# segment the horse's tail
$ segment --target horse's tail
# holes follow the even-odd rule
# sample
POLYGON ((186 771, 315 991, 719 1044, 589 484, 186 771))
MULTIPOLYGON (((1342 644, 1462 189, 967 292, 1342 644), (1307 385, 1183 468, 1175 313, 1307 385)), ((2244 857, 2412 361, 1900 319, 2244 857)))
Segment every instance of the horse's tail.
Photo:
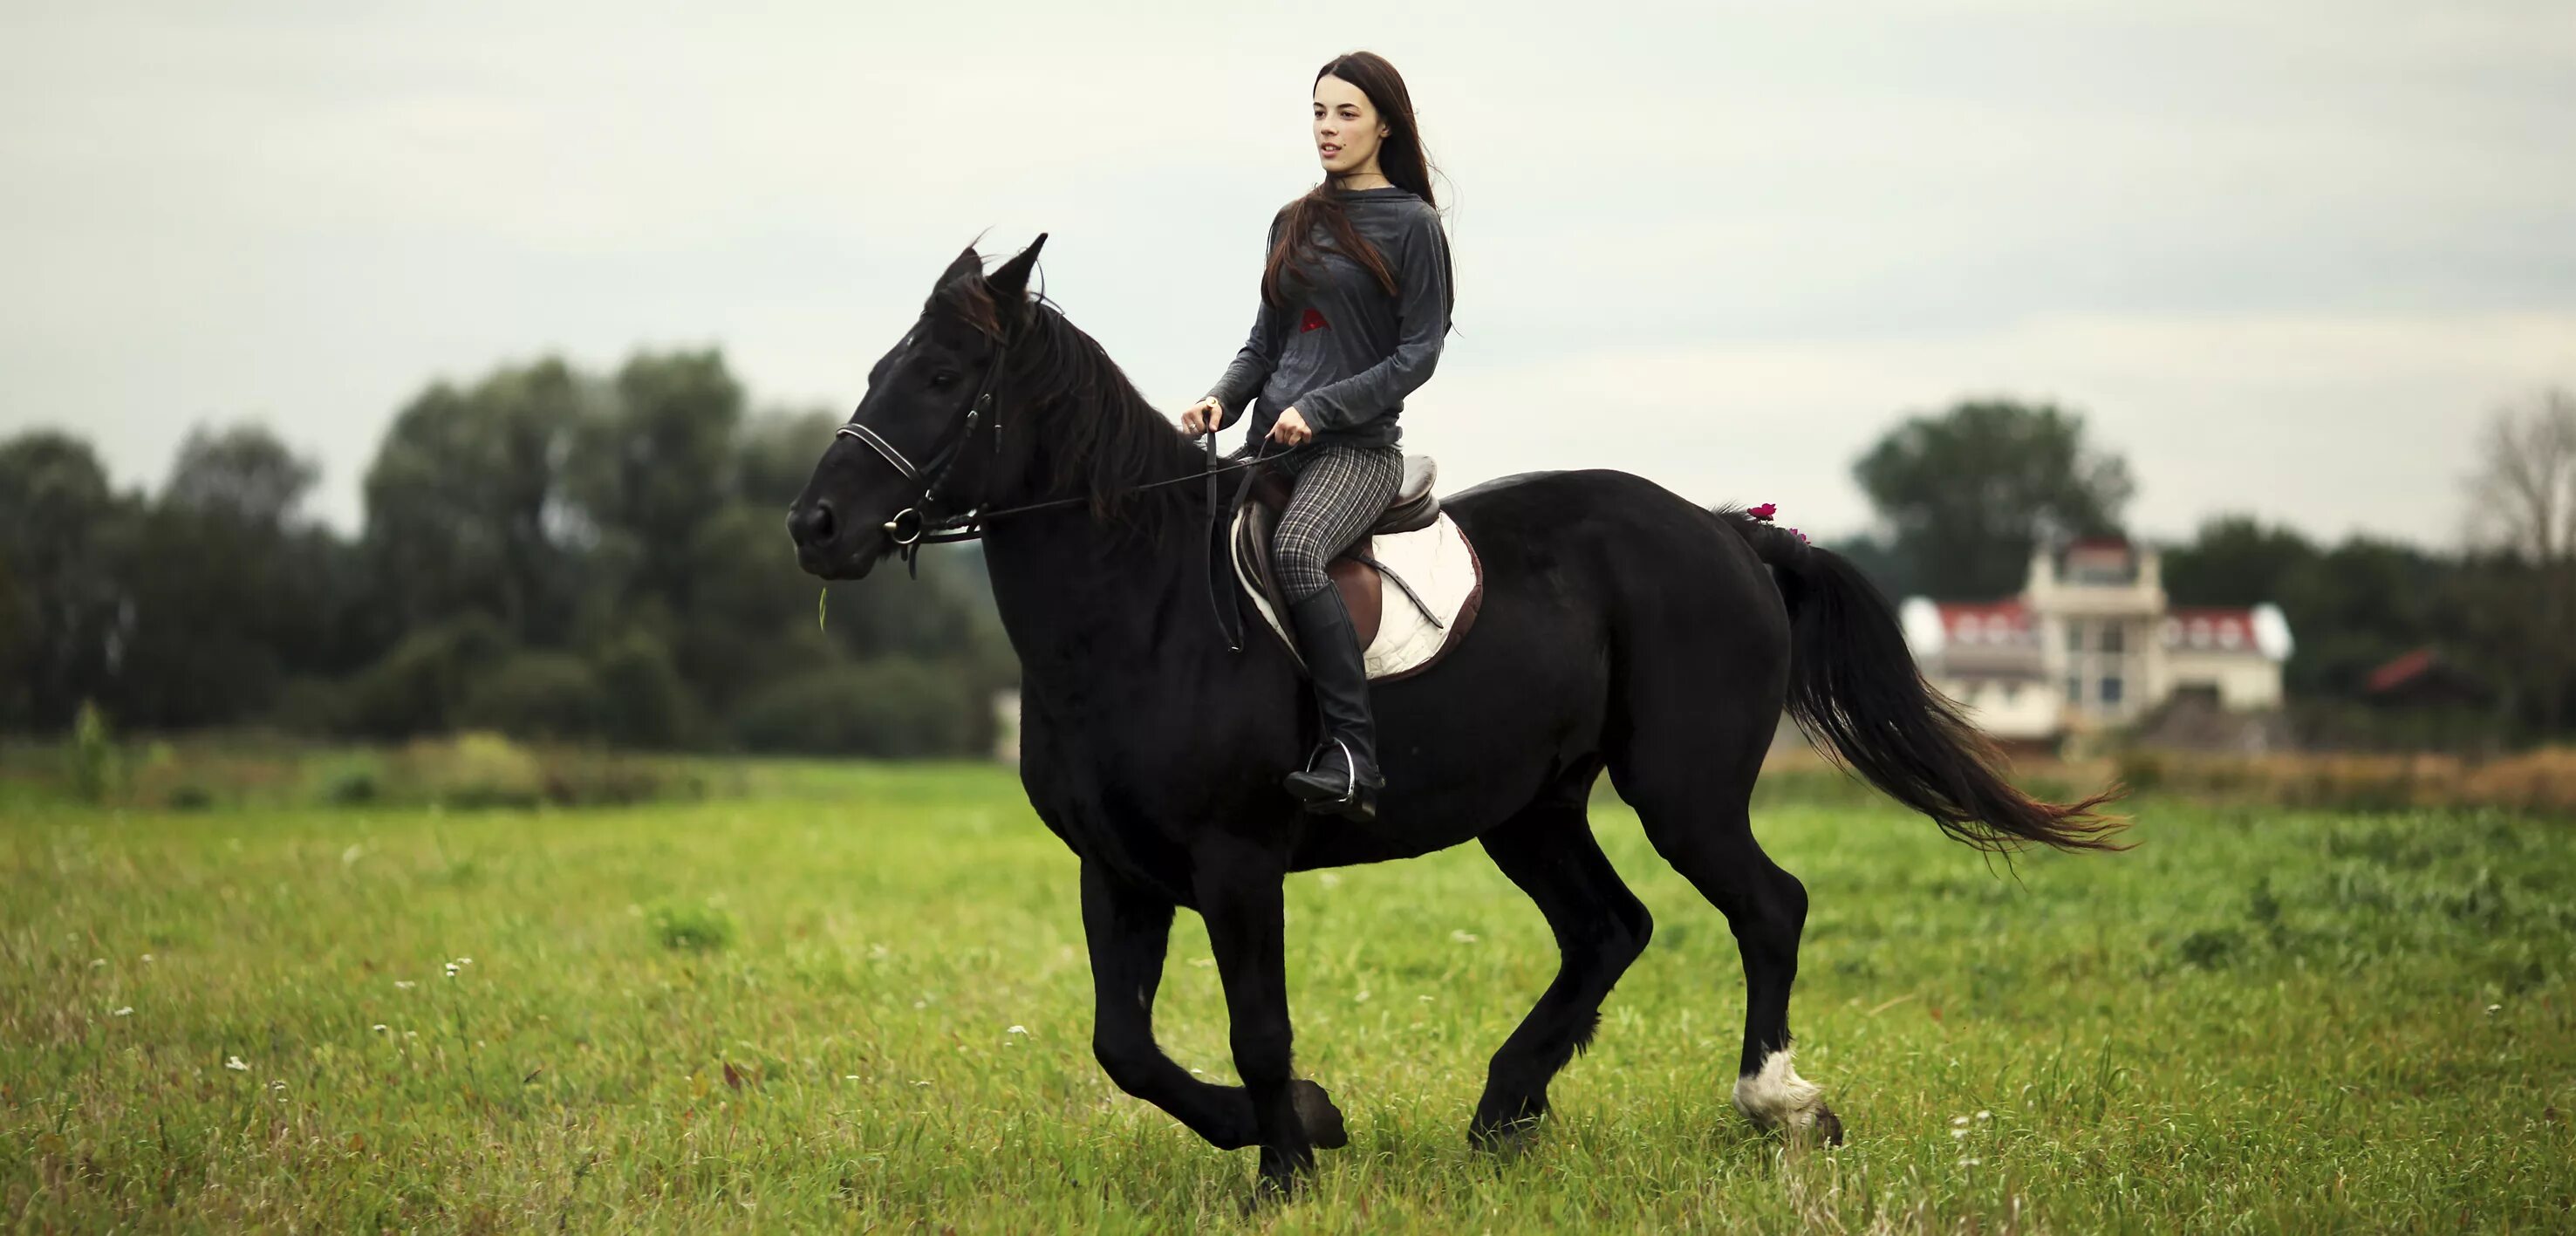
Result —
POLYGON ((1739 510, 1715 512, 1774 570, 1791 619, 1791 670, 1787 708, 1819 751, 1904 804, 1932 818, 1947 835, 1982 850, 2009 852, 2031 841, 2067 850, 2124 848, 2109 838, 2126 822, 2094 811, 2120 796, 2118 788, 2064 806, 2035 800, 2014 787, 2001 775, 2001 754, 1919 673, 1890 603, 1849 561, 1739 510))

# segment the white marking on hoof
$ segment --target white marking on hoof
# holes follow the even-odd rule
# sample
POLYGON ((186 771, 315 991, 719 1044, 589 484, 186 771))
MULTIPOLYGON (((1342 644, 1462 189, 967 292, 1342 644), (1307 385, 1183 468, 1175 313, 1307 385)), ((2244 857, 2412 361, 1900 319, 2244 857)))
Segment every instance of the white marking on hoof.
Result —
POLYGON ((1792 1064, 1792 1050, 1781 1050, 1767 1054, 1759 1071, 1739 1077, 1733 1085, 1732 1100, 1737 1110, 1758 1127, 1766 1130, 1783 1128, 1800 1131, 1812 1129, 1822 1108, 1820 1087, 1796 1074, 1792 1064))

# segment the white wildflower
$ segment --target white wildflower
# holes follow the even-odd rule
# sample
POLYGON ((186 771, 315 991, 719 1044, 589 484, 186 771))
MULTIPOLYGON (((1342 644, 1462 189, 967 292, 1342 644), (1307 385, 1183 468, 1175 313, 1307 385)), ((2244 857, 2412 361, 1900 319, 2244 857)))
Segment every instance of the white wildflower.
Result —
POLYGON ((1453 942, 1467 944, 1476 943, 1479 938, 1477 934, 1463 930, 1453 930, 1450 934, 1450 938, 1453 942))
POLYGON ((861 1079, 859 1075, 852 1074, 854 1075, 843 1075, 844 1080, 856 1081, 861 1079))
POLYGON ((124 1017, 132 1015, 135 1010, 130 1006, 125 1006, 112 1011, 111 1015, 117 1017, 124 1017))
POLYGON ((1354 1003, 1366 1003, 1372 998, 1372 992, 1366 989, 1357 992, 1354 998, 1354 1003))
POLYGON ((402 980, 395 980, 394 985, 399 989, 404 990, 408 990, 417 986, 416 981, 402 980))
POLYGON ((458 976, 461 968, 454 962, 449 962, 444 964, 444 976, 451 979, 458 976))
POLYGON ((105 958, 95 958, 90 964, 91 968, 103 968, 108 964, 105 958))
POLYGON ((140 956, 140 960, 145 963, 153 963, 155 959, 154 955, 150 953, 145 953, 140 956))
POLYGON ((470 957, 459 957, 455 959, 455 964, 462 966, 469 966, 473 964, 473 959, 470 957))
POLYGON ((1973 1168, 1981 1165, 1981 1159, 1975 1158, 1966 1158, 1961 1160, 1961 1166, 1973 1168))
POLYGON ((2487 1014, 2491 1015, 2501 1011, 2502 1007, 2501 1003, 2488 1005, 2485 1011, 2487 1014))
POLYGON ((1975 1119, 1980 1122, 1984 1122, 1991 1119, 1991 1112, 1987 1110, 1981 1110, 1975 1113, 1975 1119))
POLYGON ((224 1064, 225 1068, 232 1071, 248 1071, 249 1066, 237 1056, 228 1056, 224 1064))
POLYGON ((380 1033, 384 1033, 388 1031, 389 1027, 383 1023, 375 1023, 371 1028, 373 1032, 380 1033))
POLYGON ((1016 1024, 1011 1026, 1007 1029, 1006 1033, 1014 1035, 1027 1035, 1029 1032, 1025 1026, 1016 1024))
POLYGON ((1953 1117, 1951 1122, 1953 1126, 1967 1126, 1970 1122, 1970 1118, 1964 1115, 1953 1117))
POLYGON ((1434 1001, 1434 996, 1430 994, 1423 994, 1418 996, 1418 1001, 1424 1003, 1429 1003, 1434 1001))
POLYGON ((1338 874, 1331 872, 1324 872, 1319 875, 1318 880, 1320 887, 1327 889, 1337 888, 1341 883, 1341 878, 1338 874))
POLYGON ((1968 1130, 1964 1128, 1955 1128, 1950 1131, 1950 1135, 1955 1139, 1965 1138, 1968 1134, 1968 1130))

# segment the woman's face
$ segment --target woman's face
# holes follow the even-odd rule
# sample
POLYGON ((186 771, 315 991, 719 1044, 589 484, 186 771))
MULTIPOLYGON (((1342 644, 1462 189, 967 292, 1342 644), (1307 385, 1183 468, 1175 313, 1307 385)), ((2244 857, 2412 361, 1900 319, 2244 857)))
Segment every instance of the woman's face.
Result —
POLYGON ((1376 172, 1381 143, 1388 131, 1375 106, 1360 88, 1340 78, 1327 75, 1317 80, 1313 93, 1314 138, 1322 167, 1329 176, 1347 176, 1357 172, 1376 172))

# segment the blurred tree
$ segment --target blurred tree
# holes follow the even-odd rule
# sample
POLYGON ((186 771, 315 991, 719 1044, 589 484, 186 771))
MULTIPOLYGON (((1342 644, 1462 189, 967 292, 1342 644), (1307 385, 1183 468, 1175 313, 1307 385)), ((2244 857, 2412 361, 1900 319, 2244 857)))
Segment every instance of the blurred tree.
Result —
POLYGON ((2358 698, 2364 694, 2369 672, 2402 653, 2456 636, 2463 621, 2455 606, 2456 567, 2421 550, 2395 541, 2355 536, 2285 573, 2276 597, 2297 636, 2298 649, 2285 674, 2285 685, 2292 693, 2358 698))
POLYGON ((245 423, 216 433, 203 426, 194 427, 183 441, 160 502, 176 511, 223 520, 244 527, 286 531, 298 520, 300 508, 320 475, 317 464, 299 457, 263 426, 245 423))
POLYGON ((1849 561, 1860 570, 1881 593, 1892 600, 1920 594, 1924 591, 1910 560, 1898 552, 1895 545, 1874 535, 1865 533, 1825 544, 1827 549, 1849 561))
POLYGON ((1854 475, 1894 534, 1893 555, 1904 560, 1920 587, 1937 596, 1967 599, 2010 595, 2021 588, 2034 547, 2049 536, 2114 534, 2134 488, 2123 459, 2098 452, 2085 441, 2083 417, 2053 405, 1984 400, 1961 402, 1942 414, 1911 417, 1891 431, 1855 464, 1854 475))
POLYGON ((783 530, 786 511, 802 493, 841 418, 823 410, 797 413, 773 412, 753 418, 743 426, 738 453, 736 497, 757 510, 773 514, 783 530))
POLYGON ((469 384, 434 384, 399 412, 365 478, 367 529, 353 544, 302 513, 319 470, 258 425, 193 429, 156 500, 116 496, 90 448, 63 434, 30 434, 0 445, 0 668, 0 728, 58 728, 93 697, 123 726, 148 729, 259 721, 387 739, 478 725, 529 737, 596 738, 646 747, 743 740, 883 752, 974 749, 990 726, 985 699, 1017 677, 972 545, 935 554, 916 583, 897 571, 831 589, 828 627, 817 622, 818 583, 796 569, 781 519, 831 435, 829 414, 743 416, 744 394, 717 352, 639 353, 604 381, 552 360, 498 369, 469 384), (862 700, 815 688, 818 675, 866 689, 862 700), (794 708, 809 706, 817 738, 795 736, 794 708))
POLYGON ((586 409, 598 400, 561 361, 498 370, 468 390, 437 383, 399 413, 365 479, 366 549, 391 612, 406 626, 437 622, 470 612, 489 613, 523 642, 555 641, 565 636, 581 584, 581 560, 566 543, 577 536, 561 476, 586 409))
POLYGON ((2247 606, 2279 602, 2288 579, 2317 560, 2321 551, 2301 534, 2287 526, 2268 527, 2251 515, 2227 514, 2205 520, 2193 542, 2166 548, 2163 553, 2163 583, 2174 605, 2209 606, 2247 606))
POLYGON ((216 431, 200 426, 187 435, 158 501, 138 519, 126 521, 108 555, 123 582, 130 636, 111 696, 128 725, 167 728, 230 722, 267 709, 289 671, 328 672, 347 668, 338 658, 350 598, 334 591, 348 579, 337 567, 336 540, 304 523, 300 508, 320 471, 256 424, 216 431))
POLYGON ((2480 444, 2479 467, 2470 480, 2473 534, 2500 552, 2490 567, 2491 580, 2510 601, 2490 618, 2488 635, 2511 668, 2518 704, 2544 733, 2559 734, 2576 708, 2576 394, 2554 388, 2492 414, 2480 444))
POLYGON ((585 416, 566 467, 568 490, 595 536, 603 570, 595 585, 608 588, 620 606, 652 601, 679 615, 688 611, 692 579, 688 550, 702 524, 718 515, 734 492, 734 436, 741 419, 743 394, 718 352, 639 354, 624 364, 605 399, 585 416))
POLYGON ((38 430, 0 443, 0 727, 56 729, 68 725, 84 699, 104 694, 122 654, 125 633, 121 587, 101 552, 120 522, 133 518, 136 503, 113 494, 103 467, 88 444, 56 431, 38 430))

